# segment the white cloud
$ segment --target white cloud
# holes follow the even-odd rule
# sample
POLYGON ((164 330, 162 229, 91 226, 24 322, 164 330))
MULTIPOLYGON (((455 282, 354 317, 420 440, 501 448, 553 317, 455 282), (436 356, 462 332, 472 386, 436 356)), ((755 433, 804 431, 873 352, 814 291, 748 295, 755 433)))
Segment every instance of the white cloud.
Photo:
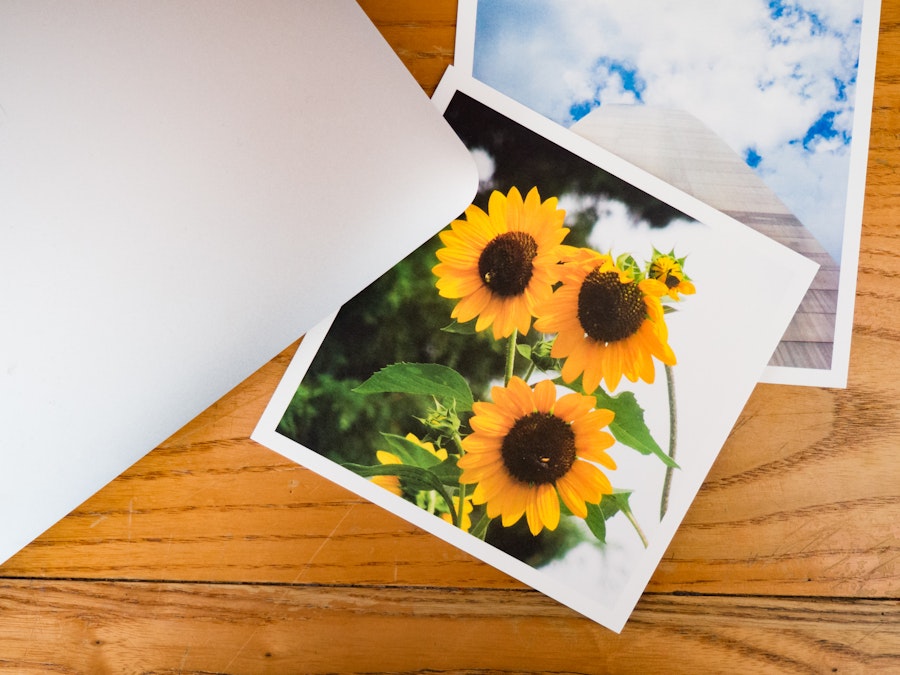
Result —
POLYGON ((848 150, 844 145, 829 151, 820 146, 818 152, 803 152, 796 146, 783 146, 772 152, 759 168, 764 172, 764 180, 777 194, 788 195, 782 199, 838 263, 841 259, 842 231, 836 224, 843 222, 846 206, 846 188, 849 175, 848 150), (777 170, 770 170, 770 166, 776 166, 777 170))
POLYGON ((496 166, 494 158, 483 148, 475 148, 469 151, 475 163, 478 175, 479 183, 482 189, 491 185, 496 166))
POLYGON ((609 61, 627 64, 645 84, 640 96, 645 104, 686 109, 707 124, 741 156, 751 147, 765 160, 760 166, 770 184, 805 223, 841 231, 845 188, 834 176, 846 178, 847 153, 837 138, 822 138, 810 144, 810 156, 802 156, 802 141, 810 128, 827 112, 834 113, 833 128, 848 133, 852 124, 853 81, 859 46, 858 23, 863 0, 785 0, 786 10, 780 20, 774 18, 766 0, 719 2, 712 0, 486 0, 479 6, 480 18, 495 17, 494 32, 479 33, 475 54, 476 76, 565 125, 572 123, 571 105, 597 98, 603 103, 635 102, 637 96, 626 87, 620 73, 608 68, 609 61), (838 190, 839 204, 832 194, 814 204, 809 195, 820 195, 825 187, 838 190))

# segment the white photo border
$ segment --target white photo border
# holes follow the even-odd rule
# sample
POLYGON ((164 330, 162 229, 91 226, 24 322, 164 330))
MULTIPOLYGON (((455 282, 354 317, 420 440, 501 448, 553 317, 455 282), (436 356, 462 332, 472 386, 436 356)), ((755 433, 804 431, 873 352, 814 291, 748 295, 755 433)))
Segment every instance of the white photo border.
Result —
MULTIPOLYGON (((846 204, 843 228, 837 304, 831 367, 826 369, 778 366, 767 366, 760 379, 762 383, 841 388, 846 388, 848 381, 853 325, 853 318, 858 270, 871 122, 881 5, 881 0, 863 0, 862 16, 850 154, 846 204)), ((457 17, 454 66, 468 76, 474 76, 475 33, 478 4, 481 0, 459 0, 457 17)))
POLYGON ((668 513, 656 527, 649 545, 634 562, 627 582, 612 605, 603 605, 593 598, 423 510, 320 454, 275 431, 329 331, 336 314, 308 332, 250 438, 298 463, 527 584, 615 632, 621 631, 681 522, 763 370, 767 356, 777 343, 819 266, 615 156, 453 68, 449 68, 432 99, 442 113, 458 91, 569 151, 708 226, 732 230, 745 238, 744 243, 756 249, 784 274, 779 283, 779 296, 771 301, 771 316, 766 316, 766 339, 759 342, 756 366, 741 364, 747 372, 728 394, 733 405, 704 420, 704 433, 696 445, 698 454, 690 469, 680 472, 681 493, 670 501, 668 513))

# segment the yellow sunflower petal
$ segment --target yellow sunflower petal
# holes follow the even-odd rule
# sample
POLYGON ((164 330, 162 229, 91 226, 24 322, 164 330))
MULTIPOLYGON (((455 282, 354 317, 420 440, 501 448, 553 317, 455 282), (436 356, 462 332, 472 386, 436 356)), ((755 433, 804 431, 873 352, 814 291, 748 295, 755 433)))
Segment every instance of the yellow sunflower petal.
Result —
POLYGON ((571 428, 576 434, 589 433, 607 426, 614 420, 614 414, 610 411, 602 408, 589 411, 572 422, 571 428))
POLYGON ((616 464, 612 457, 604 451, 615 444, 615 440, 611 434, 602 431, 598 431, 591 434, 585 434, 583 440, 579 436, 579 442, 576 447, 577 455, 582 459, 598 463, 609 469, 616 469, 616 464))
POLYGON ((555 404, 554 409, 554 414, 567 422, 572 422, 577 418, 589 412, 596 404, 596 398, 589 396, 584 396, 578 393, 572 393, 563 395, 555 404))
POLYGON ((570 476, 565 476, 557 481, 556 486, 560 497, 570 511, 576 516, 583 518, 587 517, 587 509, 584 497, 581 496, 578 490, 578 484, 571 480, 570 476))
POLYGON ((490 218, 492 229, 495 233, 499 234, 510 231, 509 222, 509 200, 520 193, 514 186, 510 191, 507 196, 497 191, 492 192, 489 198, 488 218, 490 218))
POLYGON ((558 496, 555 488, 549 484, 542 484, 534 490, 526 508, 526 516, 529 528, 533 535, 537 535, 545 527, 550 530, 555 530, 559 522, 560 513, 558 496))
POLYGON ((564 381, 568 383, 574 381, 584 370, 587 359, 585 353, 586 349, 584 344, 579 342, 572 351, 564 355, 554 353, 554 349, 551 349, 551 356, 558 357, 566 356, 562 367, 561 374, 564 381))
POLYGON ((480 287, 473 293, 463 298, 456 306, 451 314, 452 317, 463 323, 467 322, 484 312, 490 304, 491 298, 491 294, 484 287, 480 287))
POLYGON ((560 519, 560 509, 558 493, 554 485, 547 484, 539 493, 538 500, 539 515, 544 527, 550 530, 554 530, 558 527, 560 519))
POLYGON ((497 340, 510 336, 514 330, 515 331, 523 318, 525 322, 525 327, 523 332, 527 332, 530 325, 530 314, 524 306, 520 309, 518 305, 518 299, 513 299, 503 302, 494 301, 497 307, 495 316, 493 322, 493 336, 497 340))
POLYGON ((499 305, 495 303, 491 300, 480 312, 477 317, 475 329, 478 332, 485 330, 494 322, 499 305))
POLYGON ((459 468, 476 470, 481 469, 495 465, 502 461, 499 458, 499 453, 494 450, 489 452, 468 452, 458 460, 458 464, 459 468))
POLYGON ((503 436, 508 432, 511 426, 507 418, 503 415, 492 410, 491 414, 485 413, 472 417, 470 421, 470 425, 475 432, 492 436, 503 436))
POLYGON ((489 214, 480 208, 474 205, 470 205, 465 211, 466 220, 459 226, 454 229, 465 236, 482 236, 485 242, 489 241, 502 231, 496 230, 495 225, 489 214))
MULTIPOLYGON (((575 354, 584 354, 575 361, 578 370, 571 369, 570 375, 574 381, 579 374, 583 374, 582 380, 584 392, 589 394, 596 390, 600 382, 605 376, 609 384, 611 374, 616 377, 616 383, 620 374, 616 376, 614 366, 610 364, 610 346, 590 341, 584 340, 566 361, 566 366, 575 354)), ((610 385, 610 389, 614 389, 616 385, 610 385)))
POLYGON ((530 488, 520 483, 514 483, 509 488, 507 495, 505 518, 503 522, 504 526, 509 526, 517 522, 524 515, 530 494, 530 488))
POLYGON ((487 498, 493 498, 503 492, 507 485, 506 479, 507 475, 504 465, 500 462, 492 462, 479 466, 471 466, 468 464, 460 467, 464 470, 459 482, 466 484, 470 484, 477 483, 484 486, 485 494, 487 498))
POLYGON ((393 464, 402 464, 400 458, 393 454, 386 451, 378 450, 376 453, 376 457, 379 463, 386 465, 393 464))
POLYGON ((599 468, 588 462, 576 461, 567 476, 575 485, 579 495, 591 503, 599 503, 603 495, 612 493, 612 486, 608 478, 599 468))
POLYGON ((513 377, 510 381, 506 389, 509 397, 509 406, 519 417, 530 414, 535 411, 535 405, 533 391, 521 378, 513 377))
POLYGON ((535 385, 533 398, 535 407, 538 412, 549 413, 553 408, 556 401, 556 388, 551 380, 544 380, 535 385))

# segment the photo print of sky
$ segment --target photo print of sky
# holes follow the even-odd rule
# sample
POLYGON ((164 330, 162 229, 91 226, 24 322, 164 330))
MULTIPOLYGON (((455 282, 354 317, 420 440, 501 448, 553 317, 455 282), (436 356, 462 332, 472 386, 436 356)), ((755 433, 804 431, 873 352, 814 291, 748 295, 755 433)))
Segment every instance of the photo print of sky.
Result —
POLYGON ((716 132, 764 180, 836 260, 840 262, 861 28, 863 0, 745 0, 723 3, 706 0, 630 0, 624 3, 599 0, 482 0, 478 2, 473 73, 475 77, 567 127, 603 104, 639 104, 687 110, 716 132))

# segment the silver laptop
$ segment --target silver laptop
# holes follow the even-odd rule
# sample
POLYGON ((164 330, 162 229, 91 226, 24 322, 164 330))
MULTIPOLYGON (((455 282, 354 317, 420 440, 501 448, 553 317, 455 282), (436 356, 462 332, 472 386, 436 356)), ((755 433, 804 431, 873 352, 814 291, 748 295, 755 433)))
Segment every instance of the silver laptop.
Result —
POLYGON ((3 0, 0 6, 0 558, 4 561, 458 215, 474 196, 478 177, 470 155, 353 0, 3 0))

